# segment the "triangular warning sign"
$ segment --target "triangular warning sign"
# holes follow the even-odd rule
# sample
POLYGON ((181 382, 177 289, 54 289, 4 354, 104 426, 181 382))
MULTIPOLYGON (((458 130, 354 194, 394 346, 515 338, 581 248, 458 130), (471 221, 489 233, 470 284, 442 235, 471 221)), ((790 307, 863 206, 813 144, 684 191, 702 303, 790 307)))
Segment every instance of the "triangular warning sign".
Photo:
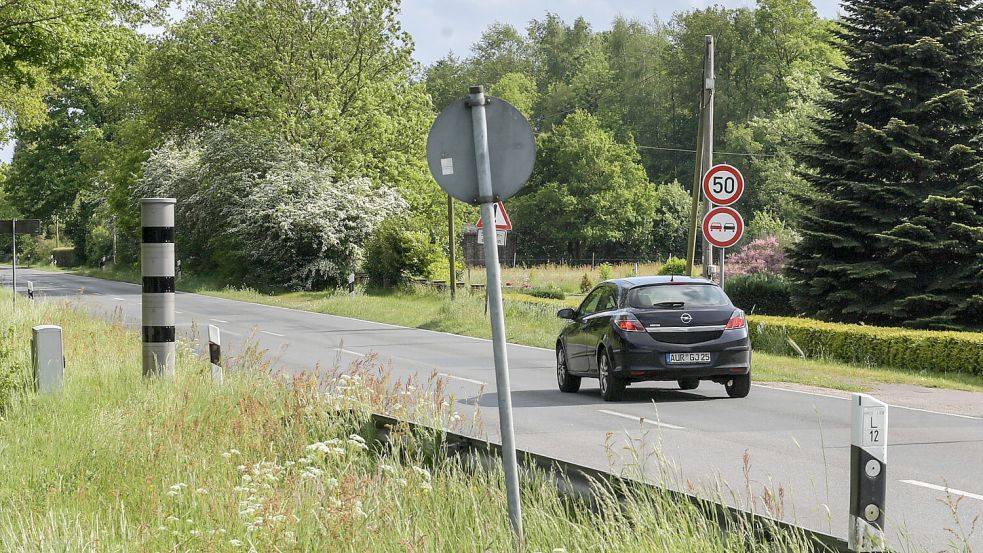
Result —
MULTIPOLYGON (((512 224, 505 210, 503 203, 500 201, 493 206, 495 213, 495 226, 496 230, 512 230, 512 224)), ((483 222, 480 217, 476 225, 479 229, 483 228, 483 222)))

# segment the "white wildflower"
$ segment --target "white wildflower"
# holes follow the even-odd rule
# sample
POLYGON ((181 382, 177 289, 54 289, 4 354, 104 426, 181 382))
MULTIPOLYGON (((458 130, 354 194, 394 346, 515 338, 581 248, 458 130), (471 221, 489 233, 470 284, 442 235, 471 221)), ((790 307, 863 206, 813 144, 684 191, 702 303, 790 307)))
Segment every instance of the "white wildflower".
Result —
POLYGON ((430 480, 431 478, 431 473, 427 469, 416 466, 413 466, 413 470, 418 474, 424 477, 425 479, 430 480))
POLYGON ((234 547, 239 547, 243 546, 243 542, 237 539, 233 539, 228 542, 234 547))
POLYGON ((196 489, 196 493, 197 493, 200 495, 208 495, 208 490, 204 488, 200 487, 196 489))

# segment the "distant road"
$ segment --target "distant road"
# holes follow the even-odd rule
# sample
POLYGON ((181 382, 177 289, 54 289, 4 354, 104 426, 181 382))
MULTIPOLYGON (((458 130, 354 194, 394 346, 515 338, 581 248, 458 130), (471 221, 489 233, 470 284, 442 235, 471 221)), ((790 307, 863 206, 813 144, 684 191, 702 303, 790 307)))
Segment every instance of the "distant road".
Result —
MULTIPOLYGON (((517 444, 519 448, 601 469, 611 468, 610 455, 631 461, 624 447, 628 440, 647 449, 643 459, 648 476, 655 478, 660 466, 653 454, 658 447, 681 481, 708 490, 719 482, 731 504, 737 496, 746 508, 747 488, 754 492, 756 512, 768 512, 762 498, 764 487, 784 493, 783 517, 801 525, 843 537, 846 533, 849 486, 849 403, 841 397, 755 386, 746 400, 727 399, 722 386, 704 382, 696 391, 683 392, 668 384, 632 385, 622 403, 607 403, 600 399, 595 380, 586 380, 580 395, 561 394, 556 388, 553 351, 535 347, 509 345, 517 444), (746 451, 749 460, 747 480, 743 460, 746 451)), ((176 305, 179 334, 213 323, 222 329, 225 352, 232 353, 251 335, 290 371, 347 364, 372 354, 391 367, 395 378, 415 375, 424 381, 434 372, 441 374, 466 418, 478 406, 490 438, 497 440, 497 407, 491 344, 488 340, 178 292, 176 305)), ((890 543, 906 551, 909 541, 916 549, 945 550, 959 544, 948 530, 958 528, 946 502, 959 500, 957 516, 967 532, 977 516, 983 521, 983 419, 895 407, 890 412, 887 515, 890 543)), ((140 324, 140 286, 71 275, 18 269, 18 287, 23 293, 25 280, 31 280, 42 299, 75 299, 94 312, 107 317, 119 309, 129 324, 140 324)), ((970 541, 974 550, 983 548, 983 528, 970 541)), ((0 270, 4 285, 10 287, 10 267, 0 270)))

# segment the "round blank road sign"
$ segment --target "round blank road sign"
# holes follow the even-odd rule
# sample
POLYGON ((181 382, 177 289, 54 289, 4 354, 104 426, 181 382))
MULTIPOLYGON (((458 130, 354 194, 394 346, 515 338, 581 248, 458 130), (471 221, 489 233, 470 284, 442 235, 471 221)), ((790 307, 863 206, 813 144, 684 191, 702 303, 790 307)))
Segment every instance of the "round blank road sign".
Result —
MULTIPOLYGON (((430 171, 442 189, 452 197, 471 204, 478 204, 478 190, 471 108, 467 104, 467 97, 453 102, 440 113, 430 130, 427 143, 427 158, 430 171)), ((530 124, 518 110, 507 102, 497 97, 486 96, 487 102, 485 108, 493 197, 499 200, 510 198, 522 188, 530 177, 535 161, 535 141, 530 124)))
POLYGON ((725 248, 735 245, 741 238, 744 231, 744 221, 737 211, 729 207, 716 207, 708 212, 704 218, 702 227, 704 236, 710 244, 717 247, 725 248))
POLYGON ((744 189, 744 179, 739 170, 729 164, 718 164, 711 168, 705 175, 703 181, 703 189, 705 197, 715 205, 729 205, 737 201, 742 196, 744 189))

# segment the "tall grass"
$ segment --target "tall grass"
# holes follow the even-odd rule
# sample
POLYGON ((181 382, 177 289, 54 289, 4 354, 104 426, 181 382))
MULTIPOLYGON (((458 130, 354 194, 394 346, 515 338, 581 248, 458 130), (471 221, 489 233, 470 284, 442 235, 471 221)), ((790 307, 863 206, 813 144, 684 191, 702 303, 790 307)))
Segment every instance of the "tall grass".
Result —
MULTIPOLYGON (((5 405, 0 426, 0 551, 512 551, 500 466, 488 470, 442 453, 433 437, 396 430, 390 440, 380 441, 367 415, 377 409, 447 424, 454 420, 438 383, 394 383, 370 361, 316 379, 304 375, 288 381, 270 373, 260 357, 243 355, 220 387, 209 382, 207 362, 194 356, 186 344, 179 349, 177 377, 172 381, 142 379, 138 337, 117 323, 94 320, 70 305, 21 303, 17 309, 0 311, 0 328, 16 330, 11 355, 2 361, 9 370, 26 371, 29 353, 24 329, 41 322, 64 326, 68 364, 64 390, 44 397, 22 389, 5 405)), ((724 535, 689 503, 677 504, 650 488, 636 490, 624 502, 604 494, 597 510, 561 495, 544 474, 531 473, 522 480, 527 551, 807 551, 800 536, 780 533, 772 543, 761 543, 750 530, 738 528, 724 535)))

